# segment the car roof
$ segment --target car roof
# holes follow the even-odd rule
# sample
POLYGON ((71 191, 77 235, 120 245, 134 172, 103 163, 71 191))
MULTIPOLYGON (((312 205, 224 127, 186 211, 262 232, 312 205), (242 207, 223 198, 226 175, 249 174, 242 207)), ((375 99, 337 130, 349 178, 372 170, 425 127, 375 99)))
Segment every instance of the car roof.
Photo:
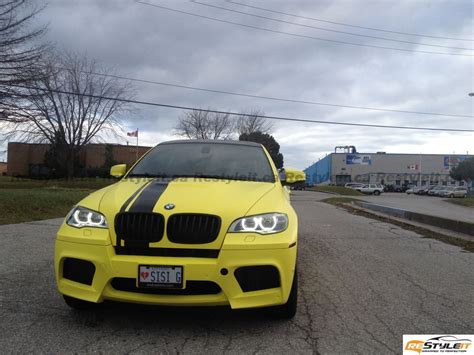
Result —
POLYGON ((175 140, 163 142, 158 144, 158 145, 169 144, 177 144, 175 143, 184 144, 194 144, 198 143, 215 144, 239 145, 252 146, 257 147, 261 147, 261 144, 259 143, 247 141, 227 140, 223 140, 203 139, 188 139, 184 140, 175 140))

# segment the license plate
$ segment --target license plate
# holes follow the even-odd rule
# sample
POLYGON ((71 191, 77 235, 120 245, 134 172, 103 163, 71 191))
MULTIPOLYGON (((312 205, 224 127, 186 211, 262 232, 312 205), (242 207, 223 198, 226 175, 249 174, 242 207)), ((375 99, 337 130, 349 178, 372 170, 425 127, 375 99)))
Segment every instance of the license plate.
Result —
POLYGON ((183 288, 183 266, 166 266, 144 265, 140 265, 138 271, 138 287, 145 288, 183 288))

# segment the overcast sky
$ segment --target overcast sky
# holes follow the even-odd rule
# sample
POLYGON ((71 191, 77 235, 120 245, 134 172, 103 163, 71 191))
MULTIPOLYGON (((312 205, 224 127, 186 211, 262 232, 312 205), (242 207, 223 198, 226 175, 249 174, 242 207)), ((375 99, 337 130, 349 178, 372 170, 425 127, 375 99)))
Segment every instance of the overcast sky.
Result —
MULTIPOLYGON (((50 23, 46 39, 61 48, 87 54, 114 68, 125 76, 248 94, 346 105, 470 115, 474 115, 474 98, 467 95, 474 90, 474 57, 407 52, 339 44, 252 29, 190 16, 126 0, 48 0, 48 5, 37 21, 50 23)), ((382 29, 441 37, 474 39, 473 4, 472 0, 376 1, 363 0, 325 1, 263 1, 235 0, 274 10, 331 21, 382 29)), ((355 145, 360 152, 451 153, 474 153, 474 135, 470 133, 452 133, 360 128, 305 123, 275 122, 273 134, 279 143, 287 166, 303 168, 332 151, 336 145, 355 145)), ((474 129, 474 119, 370 111, 273 101, 201 92, 147 84, 135 84, 137 99, 172 104, 236 111, 259 109, 270 115, 295 117, 308 119, 377 124, 461 128, 474 129)), ((330 32, 262 19, 212 8, 187 1, 143 0, 151 3, 184 11, 269 29, 327 39, 412 50, 472 55, 472 51, 424 46, 420 43, 473 49, 474 41, 460 41, 380 32, 296 18, 240 6, 224 1, 203 2, 235 10, 328 29, 414 42, 419 44, 407 44, 330 32)), ((149 145, 176 138, 173 128, 181 111, 137 106, 134 114, 124 119, 125 130, 140 129, 140 144, 149 145)))

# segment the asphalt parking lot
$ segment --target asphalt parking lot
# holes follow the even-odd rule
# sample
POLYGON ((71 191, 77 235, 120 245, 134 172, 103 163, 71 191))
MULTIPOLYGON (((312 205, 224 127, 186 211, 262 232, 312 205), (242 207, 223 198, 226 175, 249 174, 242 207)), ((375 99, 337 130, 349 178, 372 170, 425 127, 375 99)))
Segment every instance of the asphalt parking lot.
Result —
POLYGON ((382 193, 381 195, 377 196, 370 195, 357 198, 373 203, 405 210, 415 212, 426 214, 457 220, 469 222, 473 222, 474 213, 472 208, 462 206, 453 204, 446 201, 447 198, 443 198, 423 195, 417 195, 402 193, 382 193))
POLYGON ((51 220, 15 225, 0 226, 1 247, 0 252, 0 348, 3 353, 152 353, 308 353, 325 354, 348 353, 373 354, 401 353, 403 334, 470 334, 474 326, 473 275, 474 256, 460 248, 420 236, 395 226, 351 214, 344 210, 318 201, 322 196, 318 192, 298 192, 293 193, 293 203, 298 213, 300 226, 299 255, 299 308, 297 316, 291 321, 267 319, 260 312, 248 311, 233 312, 226 308, 169 308, 119 304, 108 304, 96 311, 81 313, 70 310, 55 289, 52 260, 54 235, 61 220, 51 220))

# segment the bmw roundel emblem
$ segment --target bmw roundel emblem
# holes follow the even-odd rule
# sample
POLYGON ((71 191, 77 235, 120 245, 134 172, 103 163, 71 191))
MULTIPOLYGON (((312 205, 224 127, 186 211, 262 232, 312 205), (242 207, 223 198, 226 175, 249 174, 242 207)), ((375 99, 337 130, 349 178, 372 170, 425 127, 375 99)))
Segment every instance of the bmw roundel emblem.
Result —
POLYGON ((166 204, 164 207, 166 210, 171 210, 175 208, 175 205, 171 203, 166 204))

